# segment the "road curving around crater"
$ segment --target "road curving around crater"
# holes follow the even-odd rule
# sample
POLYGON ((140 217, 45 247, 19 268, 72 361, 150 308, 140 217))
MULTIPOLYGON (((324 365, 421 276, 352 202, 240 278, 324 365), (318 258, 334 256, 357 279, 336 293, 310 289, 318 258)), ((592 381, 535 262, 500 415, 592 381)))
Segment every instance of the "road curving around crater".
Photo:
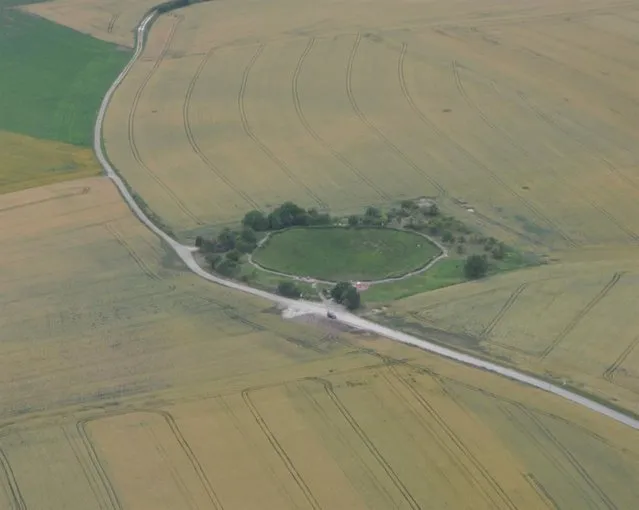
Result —
POLYGON ((114 183, 129 207, 141 222, 168 245, 191 271, 205 280, 273 302, 285 309, 289 309, 297 314, 304 313, 325 316, 329 307, 335 316, 333 320, 357 329, 365 330, 396 341, 422 349, 469 366, 488 371, 553 394, 605 416, 639 431, 639 420, 629 415, 563 387, 555 385, 541 379, 513 369, 445 347, 381 325, 353 314, 334 304, 318 303, 301 300, 292 300, 236 282, 224 279, 206 272, 195 260, 193 247, 181 244, 155 225, 135 201, 128 187, 109 162, 103 147, 102 131, 105 114, 113 95, 140 56, 145 46, 146 32, 158 15, 158 11, 153 11, 141 20, 137 28, 136 34, 135 51, 131 59, 108 90, 99 109, 94 130, 94 149, 98 160, 108 176, 114 183))

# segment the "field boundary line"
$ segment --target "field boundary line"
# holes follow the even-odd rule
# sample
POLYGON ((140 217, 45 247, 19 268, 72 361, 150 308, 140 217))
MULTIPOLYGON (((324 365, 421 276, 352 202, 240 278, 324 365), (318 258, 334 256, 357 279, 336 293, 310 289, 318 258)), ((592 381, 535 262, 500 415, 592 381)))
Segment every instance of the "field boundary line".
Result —
POLYGON ((82 441, 89 460, 100 480, 101 484, 106 491, 112 510, 124 510, 122 505, 118 495, 113 486, 104 467, 101 462, 94 445, 90 438, 86 429, 87 423, 93 419, 84 419, 76 422, 76 429, 81 440, 82 441))
POLYGON ((292 172, 288 165, 272 152, 268 147, 253 131, 247 117, 245 106, 245 97, 248 79, 254 65, 265 49, 267 43, 261 43, 257 48, 254 54, 244 69, 237 100, 240 117, 243 129, 245 133, 272 162, 294 183, 302 187, 311 198, 322 208, 327 208, 327 204, 292 172))
POLYGON ((503 488, 495 478, 491 475, 489 471, 448 424, 446 421, 412 384, 404 377, 397 373, 396 367, 391 364, 388 369, 394 377, 411 393, 422 408, 432 417, 438 425, 462 454, 466 457, 482 476, 501 501, 511 510, 517 510, 517 507, 503 488))
POLYGON ((414 510, 422 510, 421 506, 407 488, 391 466, 344 404, 334 391, 332 383, 328 380, 320 378, 308 378, 323 386, 326 393, 337 409, 381 467, 385 471, 387 475, 408 504, 414 510))
POLYGON ((24 203, 17 204, 3 208, 0 208, 0 214, 13 210, 32 206, 37 205, 48 202, 66 198, 88 194, 91 190, 91 186, 86 186, 77 191, 75 191, 42 199, 24 203))
MULTIPOLYGON (((537 449, 546 460, 558 471, 564 476, 566 481, 578 492, 582 494, 590 506, 593 501, 592 497, 578 481, 575 476, 575 471, 568 470, 557 457, 557 449, 548 448, 525 424, 521 419, 517 417, 509 407, 511 406, 522 412, 517 402, 498 403, 498 407, 508 420, 530 440, 532 444, 536 445, 537 449)), ((526 415, 531 422, 532 420, 529 415, 526 415)), ((536 422, 532 423, 539 428, 536 422)))
POLYGON ((544 379, 493 361, 488 360, 437 344, 363 318, 333 304, 311 302, 302 300, 293 300, 214 275, 204 270, 193 257, 193 247, 179 243, 153 222, 136 202, 124 179, 118 174, 107 158, 103 144, 103 124, 107 109, 115 92, 124 80, 144 49, 146 31, 158 14, 155 7, 140 21, 136 32, 135 51, 129 62, 117 77, 105 94, 98 112, 94 129, 94 151, 107 176, 113 183, 135 216, 153 233, 167 244, 182 261, 189 270, 204 280, 260 298, 283 308, 290 308, 318 316, 326 316, 328 306, 335 314, 335 321, 360 330, 368 331, 387 338, 440 356, 477 369, 484 370, 552 394, 639 431, 639 420, 636 414, 608 402, 604 403, 575 388, 566 388, 550 382, 544 379))
POLYGON ((352 88, 352 76, 353 66, 361 41, 361 34, 358 32, 349 56, 346 69, 345 86, 348 100, 353 110, 362 123, 371 131, 397 156, 416 172, 420 176, 426 180, 442 197, 446 197, 448 194, 445 188, 420 167, 387 137, 364 113, 357 104, 352 88))
POLYGON ((217 48, 214 46, 207 52, 197 68, 188 86, 185 96, 182 110, 184 127, 188 142, 193 150, 203 163, 221 180, 232 190, 251 206, 257 210, 261 210, 260 206, 245 192, 235 186, 231 180, 207 157, 197 142, 192 130, 190 119, 190 108, 192 95, 198 80, 204 69, 217 48))
POLYGON ((542 432, 562 454, 575 469, 580 476, 600 499, 609 510, 617 510, 617 506, 608 496, 573 455, 568 447, 563 445, 549 429, 531 412, 521 404, 516 405, 542 432))
POLYGON ((124 248, 142 272, 150 278, 154 280, 162 280, 124 238, 124 236, 117 230, 113 224, 114 222, 103 223, 104 227, 115 240, 119 244, 124 248))
POLYGON ((113 31, 115 25, 121 14, 122 13, 117 13, 113 15, 112 16, 108 23, 107 29, 107 33, 111 34, 113 31))
POLYGON ((559 344, 565 337, 569 335, 584 318, 601 300, 605 298, 608 294, 617 284, 625 272, 616 272, 608 283, 581 309, 555 338, 551 343, 542 353, 539 360, 544 360, 559 344))
POLYGON ((497 313, 489 323, 483 330, 480 334, 480 337, 485 338, 491 334, 494 329, 501 321, 505 315, 515 303, 527 287, 528 283, 527 282, 518 286, 509 297, 497 313))
MULTIPOLYGON (((402 94, 412 110, 422 123, 430 128, 442 139, 452 144, 456 149, 467 157, 472 162, 487 173, 492 176, 492 171, 454 138, 442 131, 423 111, 416 103, 406 83, 404 62, 408 47, 407 43, 402 43, 402 47, 399 56, 397 74, 402 94)), ((500 228, 512 233, 517 236, 525 239, 534 244, 543 244, 524 233, 520 232, 513 228, 491 219, 475 210, 475 214, 490 223, 495 224, 500 228)), ((526 201, 503 183, 495 181, 512 194, 526 205, 526 201)))
POLYGON ((80 467, 91 490, 94 495, 101 510, 106 510, 110 503, 104 499, 104 495, 99 493, 100 482, 96 478, 97 473, 93 470, 92 472, 86 464, 86 458, 83 460, 77 446, 69 435, 64 426, 61 427, 61 429, 64 436, 80 467))
MULTIPOLYGON (((538 207, 527 200, 519 193, 494 172, 485 165, 482 166, 496 182, 518 199, 533 213, 553 228, 556 233, 568 243, 571 247, 578 247, 578 243, 576 242, 567 234, 563 230, 556 222, 544 214, 538 207)), ((470 108, 476 111, 483 122, 493 130, 501 132, 503 137, 509 140, 512 145, 513 143, 510 137, 490 120, 477 104, 469 97, 465 88, 458 69, 459 65, 456 60, 453 60, 451 65, 455 84, 461 96, 470 108)), ((515 143, 515 147, 521 150, 515 143)))
POLYGON ((264 435, 279 458, 282 462, 293 479, 309 504, 315 510, 321 510, 319 503, 297 469, 294 464, 269 427, 250 397, 250 390, 245 388, 241 393, 243 399, 247 407, 264 435))
POLYGON ((537 478, 533 473, 526 473, 525 476, 531 486, 544 502, 548 508, 552 508, 552 510, 561 510, 560 507, 552 496, 543 485, 537 478))
POLYGON ((606 369, 603 373, 603 378, 609 382, 614 384, 614 378, 617 371, 629 356, 639 344, 639 336, 637 336, 626 348, 610 366, 606 368, 606 369))
POLYGON ((303 397, 308 401, 310 406, 315 410, 326 427, 331 429, 334 435, 338 438, 341 445, 350 451, 353 458, 357 460, 363 472, 365 472, 373 487, 383 493, 389 503, 392 504, 393 498, 385 486, 374 473, 370 466, 362 457, 338 426, 334 422, 323 407, 309 389, 305 387, 304 382, 310 379, 305 378, 295 381, 297 388, 303 397))
POLYGON ((166 193, 183 213, 197 224, 201 225, 203 224, 188 207, 162 179, 148 167, 141 157, 137 145, 134 132, 135 116, 140 99, 148 84, 155 73, 160 66, 169 50, 175 33, 179 24, 182 22, 183 18, 179 17, 173 24, 159 56, 155 60, 153 65, 143 80, 135 95, 129 112, 128 121, 128 140, 132 155, 140 167, 144 169, 147 173, 166 193))
POLYGON ((388 201, 392 201, 392 197, 377 185, 364 173, 359 170, 344 156, 336 150, 322 137, 312 128, 306 117, 302 108, 299 94, 298 79, 306 59, 311 52, 315 42, 315 38, 311 37, 308 42, 296 65, 292 78, 291 88, 293 101, 297 116, 307 133, 323 148, 378 194, 382 198, 388 201))
POLYGON ((194 470, 215 510, 223 510, 223 506, 220 501, 206 473, 202 467, 198 459, 187 440, 183 435, 174 418, 170 412, 163 410, 146 410, 137 412, 145 412, 158 415, 164 419, 173 434, 179 445, 186 455, 194 470))
MULTIPOLYGON (((452 448, 441 436, 434 428, 414 406, 420 403, 415 399, 416 404, 412 404, 407 396, 403 395, 391 380, 390 376, 383 370, 379 370, 391 390, 410 412, 414 417, 419 425, 430 435, 436 444, 440 447, 451 463, 455 465, 466 482, 472 487, 476 488, 486 502, 491 506, 495 507, 495 501, 471 470, 461 461, 459 456, 454 453, 452 448)), ((393 379, 400 383, 397 375, 393 373, 393 379)))
POLYGON ((24 500, 19 486, 16 480, 13 470, 7 457, 3 449, 0 448, 0 468, 1 468, 5 478, 8 490, 8 494, 11 500, 14 510, 27 510, 27 506, 24 500))
POLYGON ((194 501, 193 497, 180 473, 176 468, 164 446, 161 441, 157 436, 152 427, 144 427, 144 432, 151 437, 157 453, 166 465, 170 474, 170 476, 178 491, 191 510, 197 510, 198 505, 194 501))

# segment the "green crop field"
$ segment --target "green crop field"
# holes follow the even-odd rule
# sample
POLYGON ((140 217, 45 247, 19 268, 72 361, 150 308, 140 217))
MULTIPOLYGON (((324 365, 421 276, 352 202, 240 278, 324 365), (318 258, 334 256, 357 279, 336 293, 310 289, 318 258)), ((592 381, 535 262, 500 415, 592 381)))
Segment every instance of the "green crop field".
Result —
POLYGON ((102 97, 130 56, 130 50, 98 40, 70 29, 15 9, 6 8, 19 2, 2 0, 0 14, 0 98, 0 130, 9 131, 37 138, 53 140, 79 145, 90 146, 92 139, 92 128, 102 97))
POLYGON ((389 229, 369 228, 296 228, 274 234, 265 244, 254 253, 253 260, 263 267, 289 274, 308 276, 331 281, 348 280, 374 280, 406 274, 425 265, 441 252, 423 236, 410 232, 389 229))

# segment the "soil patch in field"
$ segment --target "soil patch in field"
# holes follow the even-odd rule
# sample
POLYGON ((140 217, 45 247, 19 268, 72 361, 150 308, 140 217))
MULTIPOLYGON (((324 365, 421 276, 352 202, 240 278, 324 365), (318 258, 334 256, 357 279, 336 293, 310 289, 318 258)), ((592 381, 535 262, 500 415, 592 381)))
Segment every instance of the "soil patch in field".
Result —
POLYGON ((332 228, 295 228, 274 234, 263 246, 256 250, 253 256, 254 261, 265 268, 284 273, 317 278, 330 281, 353 280, 376 280, 403 275, 424 266, 441 251, 424 237, 416 233, 392 229, 374 228, 332 228))

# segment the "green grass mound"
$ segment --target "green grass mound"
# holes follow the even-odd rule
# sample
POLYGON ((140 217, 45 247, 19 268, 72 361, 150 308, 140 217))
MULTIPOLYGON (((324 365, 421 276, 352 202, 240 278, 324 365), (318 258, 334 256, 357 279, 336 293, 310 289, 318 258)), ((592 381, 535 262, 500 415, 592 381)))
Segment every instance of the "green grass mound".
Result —
POLYGON ((0 0, 0 129, 37 138, 53 140, 83 146, 90 146, 92 142, 93 126, 103 95, 130 57, 130 51, 18 10, 3 8, 24 2, 0 0))
POLYGON ((273 234, 268 241, 254 252, 253 261, 265 268, 284 273, 332 281, 355 280, 376 280, 399 276, 421 268, 441 252, 438 248, 421 235, 412 232, 380 228, 336 228, 294 228, 273 234))

